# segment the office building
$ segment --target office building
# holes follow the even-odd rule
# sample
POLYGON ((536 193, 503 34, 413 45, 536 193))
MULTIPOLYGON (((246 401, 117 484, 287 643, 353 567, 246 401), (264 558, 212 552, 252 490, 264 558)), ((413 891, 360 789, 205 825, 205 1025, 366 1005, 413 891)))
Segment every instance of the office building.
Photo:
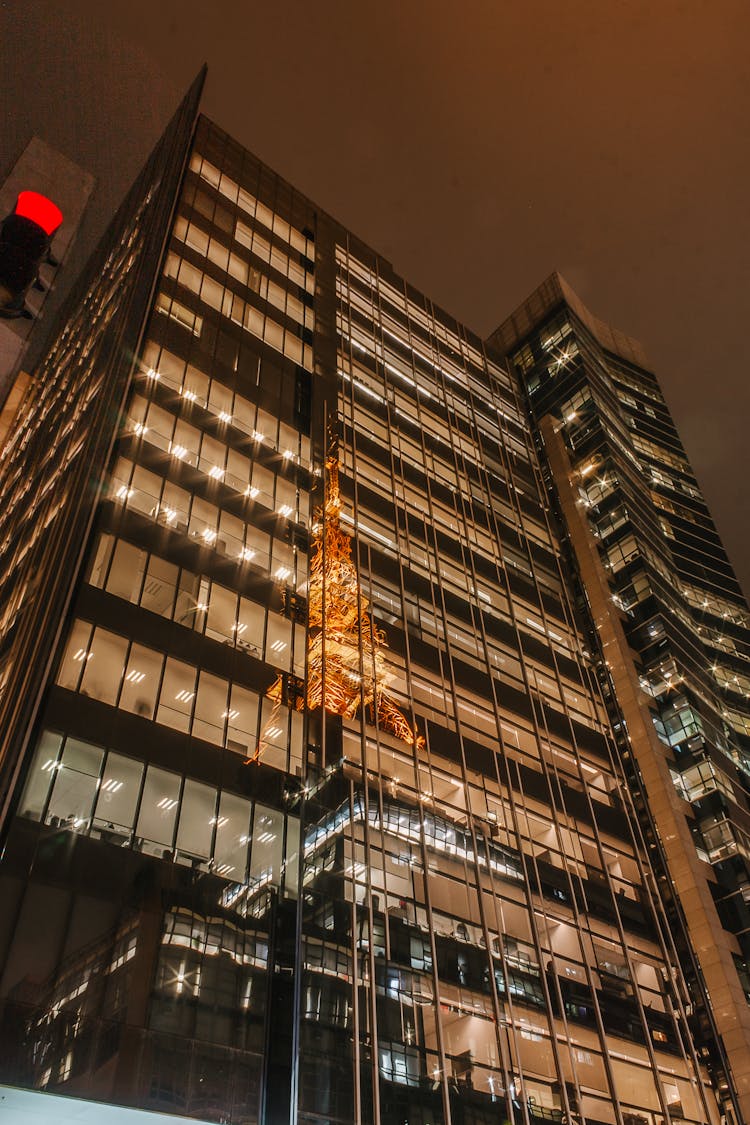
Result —
POLYGON ((750 614, 662 394, 638 343, 594 318, 559 275, 552 275, 496 332, 491 341, 507 354, 526 387, 541 443, 545 446, 551 488, 569 534, 580 577, 597 626, 628 735, 622 754, 634 759, 633 791, 642 793, 643 813, 653 822, 652 843, 662 852, 667 874, 662 893, 682 912, 721 1036, 732 1057, 733 1084, 746 1095, 750 1090, 750 829, 748 794, 750 790, 750 614))
POLYGON ((197 112, 199 79, 130 194, 61 322, 16 417, 2 463, 0 709, 5 828, 0 882, 0 1077, 21 1123, 44 1096, 129 1109, 209 1122, 412 1125, 594 1123, 629 1125, 743 1120, 740 1055, 706 999, 706 975, 689 940, 684 904, 666 890, 669 849, 637 778, 614 666, 581 585, 586 579, 553 477, 543 421, 529 425, 530 368, 519 369, 520 333, 485 343, 398 276, 390 265, 197 112))

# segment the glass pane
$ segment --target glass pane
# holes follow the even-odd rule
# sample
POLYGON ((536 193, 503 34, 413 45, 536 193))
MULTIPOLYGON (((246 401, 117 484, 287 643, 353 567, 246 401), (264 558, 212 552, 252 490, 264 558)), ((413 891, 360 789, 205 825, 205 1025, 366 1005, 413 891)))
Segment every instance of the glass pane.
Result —
POLYGON ((298 817, 288 816, 287 821, 287 834, 285 850, 284 877, 284 887, 285 897, 292 898, 298 898, 299 860, 300 822, 298 817))
POLYGON ((266 508, 273 508, 274 485, 275 481, 274 474, 269 470, 257 463, 253 465, 253 471, 251 489, 250 495, 266 508))
POLYGON ((112 495, 123 502, 128 500, 131 494, 130 489, 130 483, 133 467, 132 463, 124 458, 119 458, 113 471, 110 489, 112 495))
POLYGON ((291 622, 269 611, 266 644, 266 660, 275 667, 288 670, 290 661, 291 622))
POLYGON ((283 815, 275 810, 256 803, 251 844, 250 883, 258 886, 270 884, 277 887, 280 883, 283 839, 283 815))
POLYGON ((282 453, 288 456, 296 457, 299 449, 299 435, 297 431, 281 421, 279 429, 279 446, 282 453))
POLYGON ((296 518, 297 499, 296 492, 296 484, 279 475, 276 484, 276 509, 282 516, 292 519, 296 518))
POLYGON ((99 794, 96 806, 94 824, 101 829, 100 836, 112 843, 123 844, 129 841, 134 822, 140 788, 144 767, 142 763, 115 753, 109 752, 99 790, 99 794))
POLYGON ((210 856, 211 842, 215 822, 216 790, 193 780, 187 779, 184 786, 180 810, 180 818, 177 839, 177 847, 183 858, 207 860, 210 856))
POLYGON ((177 459, 185 461, 191 465, 195 465, 199 454, 200 432, 180 418, 176 425, 172 442, 172 452, 177 459))
POLYGON ((196 614, 201 601, 199 594, 201 579, 196 575, 184 569, 181 573, 174 615, 174 620, 178 623, 190 628, 196 627, 196 614))
POLYGON ((47 814, 47 823, 63 825, 80 829, 89 825, 92 809, 97 792, 99 775, 105 751, 99 747, 73 739, 67 739, 60 766, 56 771, 55 782, 47 814))
POLYGON ((115 549, 106 585, 108 592, 132 602, 137 602, 141 587, 146 560, 146 553, 138 548, 122 540, 118 540, 115 549))
POLYGON ((238 395, 235 398, 233 420, 235 425, 249 433, 253 432, 255 428, 256 412, 255 406, 246 399, 238 395))
POLYGON ((280 324, 272 320, 270 316, 266 316, 265 321, 265 340, 271 344, 272 348, 277 348, 280 352, 283 339, 283 329, 280 324))
POLYGON ((271 569, 273 577, 283 582, 294 582, 294 553, 292 547, 288 544, 279 539, 273 539, 273 545, 271 569))
POLYGON ((262 655, 265 621, 265 608, 257 603, 242 597, 240 603, 236 633, 237 645, 260 659, 262 655))
POLYGON ((134 644, 131 649, 121 692, 119 706, 124 709, 148 719, 153 719, 156 700, 164 658, 161 654, 143 646, 134 644))
POLYGON ((258 710, 258 693, 233 684, 231 691, 230 708, 228 713, 227 748, 249 757, 254 752, 257 734, 258 710))
POLYGON ((204 739, 217 745, 223 745, 225 724, 227 715, 228 682, 204 672, 200 672, 192 729, 192 734, 196 737, 204 739))
POLYGON ((149 561, 141 601, 141 607, 170 618, 174 602, 179 569, 172 564, 158 557, 152 555, 149 561))
POLYGON ((100 588, 104 585, 104 579, 111 556, 115 541, 111 535, 101 534, 98 539, 95 557, 92 563, 89 578, 89 583, 100 588))
POLYGON ((219 814, 217 821, 216 836, 214 852, 216 873, 241 883, 245 879, 249 838, 251 803, 233 794, 222 793, 219 814))
POLYGON ((139 466, 135 466, 128 495, 128 506, 150 516, 154 516, 158 514, 160 496, 163 484, 163 479, 157 475, 139 466))
POLYGON ((116 702, 123 674, 128 644, 125 638, 97 627, 94 633, 80 689, 82 693, 111 704, 116 702))
POLYGON ((208 612, 206 616, 206 635, 216 640, 233 642, 235 635, 235 630, 237 611, 237 597, 236 593, 216 584, 212 584, 211 588, 208 612))
POLYGON ((57 682, 60 686, 76 691, 85 664, 90 660, 91 655, 89 643, 93 626, 86 622, 76 621, 72 628, 58 675, 57 682))
POLYGON ((209 405, 212 411, 217 414, 224 414, 231 418, 233 407, 231 390, 215 380, 213 380, 211 384, 209 395, 209 405))
POLYGON ((73 769, 81 773, 98 778, 101 768, 104 752, 102 747, 69 737, 66 741, 62 758, 63 768, 68 769, 73 769))
POLYGON ((305 639, 306 635, 306 631, 304 625, 294 625, 294 654, 293 669, 295 674, 300 677, 304 676, 306 649, 305 639))
POLYGON ((296 566, 297 570, 296 577, 296 587, 299 593, 306 594, 306 588, 308 569, 308 557, 299 550, 296 555, 296 566))
POLYGON ((187 392, 191 395, 195 395, 200 400, 205 403, 207 400, 209 381, 207 376, 192 365, 188 365, 184 382, 183 393, 187 392))
POLYGON ((250 479, 251 471, 251 464, 248 458, 233 449, 229 449, 228 453, 227 470, 227 474, 228 482, 234 487, 240 487, 244 491, 250 479))
POLYGON ((52 781, 56 771, 63 736, 45 730, 40 737, 19 808, 20 815, 40 820, 42 815, 52 781))
POLYGON ((177 357, 167 350, 162 350, 155 365, 162 376, 172 381, 172 385, 181 386, 183 379, 185 367, 185 361, 177 357))
POLYGON ((188 514, 190 506, 190 496, 188 492, 169 481, 165 481, 161 503, 158 510, 155 514, 170 528, 183 533, 187 531, 188 523, 188 514))
POLYGON ((167 856, 171 855, 180 789, 180 775, 154 767, 148 767, 143 793, 137 828, 138 841, 144 850, 153 854, 162 855, 165 847, 167 856))
POLYGON ((219 537, 219 547, 226 554, 232 558, 245 558, 244 547, 245 525, 244 521, 222 509, 220 514, 219 537))
POLYGON ((193 701, 195 696, 196 669, 170 657, 167 661, 160 696, 157 721, 187 733, 189 727, 193 701))
POLYGON ((174 416, 151 402, 148 412, 147 420, 147 424, 151 440, 155 435, 165 440, 158 442, 160 448, 165 448, 172 437, 175 420, 174 416))
POLYGON ((293 773, 301 773, 304 722, 303 715, 296 711, 290 711, 291 725, 290 752, 289 770, 293 773))
POLYGON ((202 468, 215 478, 222 479, 226 465, 227 448, 225 444, 205 432, 202 438, 201 453, 202 468), (212 469, 217 471, 211 474, 212 469))
POLYGON ((215 546, 217 539, 217 530, 218 508, 198 497, 194 497, 191 509, 189 531, 190 536, 198 540, 204 545, 215 546))
POLYGON ((246 527, 244 556, 246 560, 251 561, 257 566, 267 571, 269 564, 270 537, 267 533, 251 524, 246 527))
POLYGON ((260 757, 264 763, 279 769, 286 769, 288 752, 288 717, 290 713, 286 707, 279 708, 277 703, 270 699, 264 698, 262 704, 260 757))

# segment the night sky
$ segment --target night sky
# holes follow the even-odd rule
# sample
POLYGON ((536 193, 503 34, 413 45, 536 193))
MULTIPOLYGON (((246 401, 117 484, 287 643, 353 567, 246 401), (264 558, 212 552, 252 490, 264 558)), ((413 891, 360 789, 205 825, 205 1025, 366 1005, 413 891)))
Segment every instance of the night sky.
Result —
POLYGON ((97 238, 203 60, 209 64, 203 111, 395 265, 408 280, 484 337, 554 269, 560 270, 595 314, 644 342, 744 589, 750 591, 750 504, 748 497, 750 374, 750 4, 745 0, 410 0, 373 2, 216 0, 67 0, 0 0, 0 174, 4 176, 34 131, 94 173, 100 185, 68 278, 97 238))

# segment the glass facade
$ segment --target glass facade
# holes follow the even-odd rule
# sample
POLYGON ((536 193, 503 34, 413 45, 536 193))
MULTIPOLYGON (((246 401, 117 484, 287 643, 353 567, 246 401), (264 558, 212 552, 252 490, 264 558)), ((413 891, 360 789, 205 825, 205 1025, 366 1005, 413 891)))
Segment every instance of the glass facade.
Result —
MULTIPOLYGON (((534 421, 544 431, 544 418, 565 451, 566 479, 552 467, 550 486, 558 495, 568 491, 585 520, 611 603, 621 616, 629 666, 637 670, 641 701, 653 730, 648 748, 635 755, 642 776, 652 766, 679 795, 659 794, 653 771, 644 796, 655 825, 653 838, 687 924, 691 949, 698 959, 689 973, 697 1000, 704 989, 704 1020, 720 1013, 718 1035, 726 1053, 719 1065, 746 1100, 750 1089, 750 1017, 746 1004, 750 939, 750 842, 747 835, 750 788, 749 694, 750 614, 683 448, 663 396, 638 345, 595 319, 558 275, 554 275, 496 332, 493 342, 506 352, 527 388, 534 421), (703 889, 704 909, 696 908, 695 888, 703 889), (668 827, 682 820, 680 838, 668 827), (718 946, 723 969, 716 973, 718 946), (675 805, 674 820, 664 806, 675 805)), ((575 547, 579 564, 586 548, 575 547)))
MULTIPOLYGON (((50 643, 5 745, 13 767, 0 880, 0 1082, 227 1125, 282 1122, 453 1125, 573 1123, 664 1125, 674 1119, 716 1125, 727 1106, 691 1022, 694 999, 628 771, 585 607, 569 567, 517 370, 394 273, 390 266, 202 117, 177 154, 154 156, 168 201, 156 227, 148 301, 118 337, 122 392, 103 406, 95 323, 74 312, 43 368, 47 393, 19 423, 1 487, 7 496, 25 480, 58 496, 63 475, 45 476, 34 425, 48 415, 57 427, 56 457, 65 457, 65 433, 94 438, 87 403, 100 402, 113 439, 71 487, 86 518, 78 526, 61 509, 60 532, 75 540, 76 567, 41 559, 66 595, 48 608, 25 586, 31 623, 50 643), (70 383, 55 355, 77 324, 70 383)), ((698 799, 731 783, 709 768, 679 775, 698 799)), ((104 273, 94 289, 117 326, 125 319, 104 273)), ((18 523, 32 546, 46 528, 36 503, 18 523)), ((672 738, 698 721, 681 705, 662 719, 672 738)))

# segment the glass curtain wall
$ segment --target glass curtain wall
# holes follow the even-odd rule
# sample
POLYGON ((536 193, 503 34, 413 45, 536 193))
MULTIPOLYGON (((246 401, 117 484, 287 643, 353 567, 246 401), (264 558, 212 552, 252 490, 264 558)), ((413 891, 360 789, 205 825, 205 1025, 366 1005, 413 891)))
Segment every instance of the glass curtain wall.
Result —
MULTIPOLYGON (((118 438, 74 485, 96 516, 84 527, 70 524, 81 569, 59 567, 69 598, 59 610, 54 651, 38 670, 38 697, 0 870, 5 911, 0 918, 0 1076, 4 1082, 235 1125, 285 1122, 450 1125, 587 1121, 615 1125, 719 1122, 686 1020, 689 1000, 562 557, 518 384, 483 344, 207 120, 201 120, 163 227, 149 312, 117 346, 130 365, 118 399, 101 411, 118 438), (336 583, 326 568, 336 550, 336 583)), ((76 403, 100 393, 79 316, 76 403)), ((58 449, 66 450, 66 408, 42 401, 60 423, 58 449)), ((22 497, 24 458, 19 447, 13 486, 22 497)))
POLYGON ((20 794, 4 860, 7 911, 3 931, 3 1078, 9 1082, 228 1123, 276 1119, 290 1099, 293 1002, 285 981, 294 966, 300 815, 290 799, 300 788, 304 716, 285 702, 304 675, 308 529, 311 474, 310 424, 314 242, 308 212, 285 186, 208 123, 201 120, 185 173, 146 332, 135 366, 77 586, 20 794), (276 707, 265 695, 276 678, 283 682, 284 706, 276 707))
MULTIPOLYGON (((629 647, 638 657, 638 675, 658 739, 700 858, 712 866, 711 897, 716 904, 715 927, 732 931, 738 942, 722 934, 745 1040, 736 1034, 736 1020, 729 1016, 725 1031, 737 1052, 736 1066, 746 1056, 749 936, 750 841, 746 829, 750 779, 747 663, 750 656, 750 615, 654 375, 648 370, 640 346, 595 319, 560 277, 554 275, 497 332, 492 340, 506 351, 527 389, 535 423, 549 415, 566 448, 580 510, 585 512, 615 607, 620 611, 629 647)), ((715 941, 701 930, 694 938, 700 960, 714 961, 715 941)), ((667 857, 670 864, 684 864, 679 848, 667 857)), ((695 914, 688 901, 683 907, 689 929, 695 914)), ((701 1023, 699 1034, 710 1042, 708 1022, 701 1023)), ((719 1009, 731 1012, 723 1000, 719 1009)))
POLYGON ((715 1119, 716 1101, 704 1088, 685 1023, 686 995, 613 745, 590 654, 576 622, 516 385, 473 336, 408 287, 369 253, 342 238, 336 250, 340 523, 353 536, 361 606, 368 605, 386 646, 388 691, 417 737, 398 739, 373 710, 329 721, 321 732, 318 769, 310 774, 304 821, 300 1022, 300 1119, 306 1121, 458 1122, 523 1121, 662 1121, 677 1113, 698 1121, 715 1119))

